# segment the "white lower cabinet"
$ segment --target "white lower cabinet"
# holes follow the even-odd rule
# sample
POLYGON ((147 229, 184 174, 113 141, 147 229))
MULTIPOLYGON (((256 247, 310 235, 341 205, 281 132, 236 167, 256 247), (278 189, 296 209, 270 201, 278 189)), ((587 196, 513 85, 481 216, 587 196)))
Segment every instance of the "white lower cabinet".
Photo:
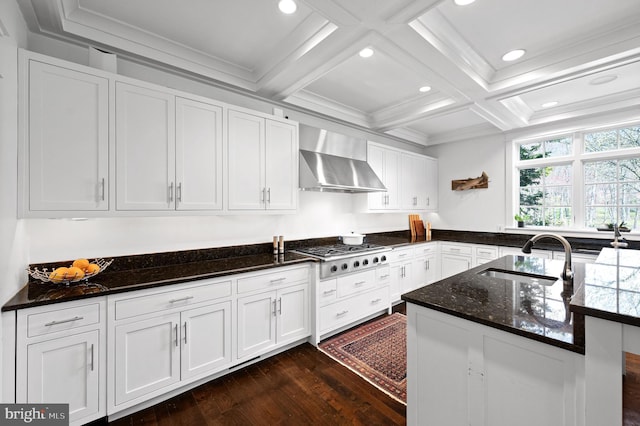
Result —
POLYGON ((16 403, 69 403, 69 420, 71 425, 83 424, 104 416, 106 412, 104 380, 106 375, 105 350, 105 302, 103 297, 89 301, 71 302, 19 310, 17 314, 16 357, 16 403))
POLYGON ((413 282, 412 287, 404 291, 404 292, 413 290, 432 283, 439 279, 438 266, 437 247, 437 243, 430 243, 417 246, 414 251, 414 257, 411 270, 413 274, 413 282))
POLYGON ((231 281, 204 280, 173 290, 145 290, 109 297, 109 352, 111 369, 109 401, 110 413, 132 406, 194 380, 213 374, 229 366, 232 361, 232 286, 231 281))
POLYGON ((351 326, 376 313, 389 309, 391 305, 390 292, 391 273, 389 264, 383 264, 372 270, 351 274, 328 280, 320 281, 317 287, 316 323, 316 342, 347 327, 351 326))
POLYGON ((237 359, 243 359, 263 353, 279 345, 288 343, 310 335, 309 282, 301 284, 244 297, 238 298, 238 338, 237 359))
POLYGON ((443 279, 467 270, 471 268, 473 255, 471 246, 467 244, 456 244, 442 243, 440 247, 441 259, 441 275, 443 279))
POLYGON ((412 304, 407 305, 408 328, 407 345, 408 386, 407 393, 407 425, 452 425, 509 426, 516 424, 524 426, 584 424, 584 380, 584 358, 579 354, 412 304))

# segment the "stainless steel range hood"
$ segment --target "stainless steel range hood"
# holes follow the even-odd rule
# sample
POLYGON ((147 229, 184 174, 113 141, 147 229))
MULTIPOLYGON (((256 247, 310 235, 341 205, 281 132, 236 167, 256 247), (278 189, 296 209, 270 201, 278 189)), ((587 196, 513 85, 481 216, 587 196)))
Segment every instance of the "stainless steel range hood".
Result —
POLYGON ((366 161, 367 149, 366 140, 352 137, 337 133, 300 124, 300 189, 305 190, 354 193, 359 192, 379 192, 386 191, 385 186, 366 161))

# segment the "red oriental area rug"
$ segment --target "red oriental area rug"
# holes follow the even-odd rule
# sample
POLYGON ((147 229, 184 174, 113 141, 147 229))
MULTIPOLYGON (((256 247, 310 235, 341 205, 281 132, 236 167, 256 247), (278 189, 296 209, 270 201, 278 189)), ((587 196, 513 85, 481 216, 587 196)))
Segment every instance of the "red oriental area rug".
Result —
POLYGON ((399 313, 393 314, 367 323, 326 340, 319 345, 320 350, 356 373, 395 399, 406 405, 406 316, 399 313))

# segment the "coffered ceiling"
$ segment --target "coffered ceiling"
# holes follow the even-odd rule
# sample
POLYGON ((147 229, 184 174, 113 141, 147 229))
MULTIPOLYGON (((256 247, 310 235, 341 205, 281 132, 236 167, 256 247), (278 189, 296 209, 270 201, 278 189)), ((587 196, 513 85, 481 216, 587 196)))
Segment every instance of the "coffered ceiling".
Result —
POLYGON ((204 78, 253 92, 257 95, 425 145, 616 110, 640 108, 640 1, 632 0, 479 0, 462 7, 449 0, 295 0, 298 9, 288 16, 278 11, 278 0, 17 0, 31 31, 103 48, 123 56, 136 57, 188 71, 204 78), (503 54, 514 49, 525 49, 524 57, 510 62, 502 61, 503 54), (364 59, 358 54, 365 46, 373 49, 373 56, 364 59), (555 106, 541 106, 554 101, 555 106))

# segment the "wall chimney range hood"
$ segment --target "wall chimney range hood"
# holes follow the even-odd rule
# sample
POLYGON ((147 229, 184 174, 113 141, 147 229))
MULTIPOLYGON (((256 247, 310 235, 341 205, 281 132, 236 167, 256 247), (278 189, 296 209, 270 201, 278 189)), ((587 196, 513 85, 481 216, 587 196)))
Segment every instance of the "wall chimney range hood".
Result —
POLYGON ((333 132, 300 124, 300 179, 299 186, 301 190, 314 191, 357 193, 366 192, 386 192, 385 186, 366 161, 367 151, 367 144, 365 139, 356 138, 333 132))

